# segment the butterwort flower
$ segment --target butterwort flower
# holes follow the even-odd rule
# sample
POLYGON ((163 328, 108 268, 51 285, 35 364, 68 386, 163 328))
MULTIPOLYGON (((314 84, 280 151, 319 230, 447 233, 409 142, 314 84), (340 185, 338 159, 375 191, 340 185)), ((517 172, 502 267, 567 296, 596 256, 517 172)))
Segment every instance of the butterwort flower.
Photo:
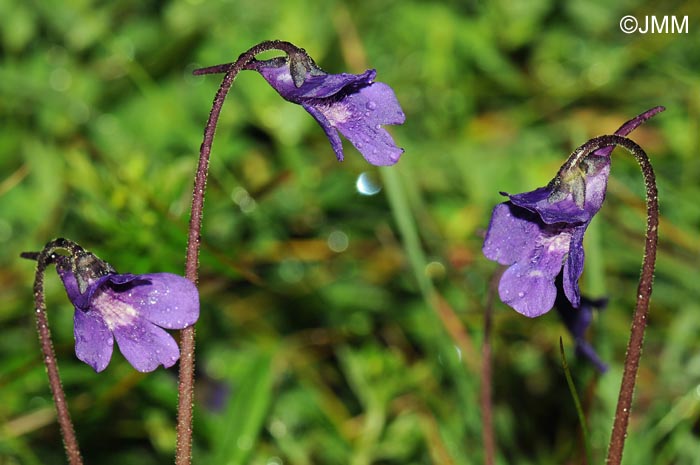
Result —
POLYGON ((74 321, 75 351, 78 358, 99 372, 105 369, 111 358, 115 339, 122 353, 132 366, 142 372, 154 371, 159 365, 170 368, 179 358, 179 349, 174 339, 164 329, 182 329, 195 323, 199 315, 199 294, 193 283, 181 276, 169 273, 135 274, 118 274, 112 266, 77 246, 71 256, 54 255, 56 266, 68 296, 75 308, 74 321))
MULTIPOLYGON (((583 241, 584 234, 593 217, 600 209, 605 197, 613 147, 605 147, 590 154, 578 165, 567 171, 562 171, 546 186, 533 191, 514 195, 501 193, 510 200, 495 206, 482 248, 486 257, 508 267, 499 283, 499 293, 501 300, 525 316, 535 317, 547 312, 553 307, 557 294, 555 279, 562 272, 562 286, 565 296, 574 308, 580 308, 581 302, 578 281, 583 271, 584 258, 583 241)), ((614 134, 625 136, 646 120, 661 111, 664 107, 654 107, 622 125, 614 134)))
POLYGON ((262 61, 256 59, 248 65, 248 69, 257 70, 276 91, 286 100, 300 105, 313 116, 324 130, 339 161, 344 159, 342 143, 338 133, 342 134, 352 143, 368 162, 374 165, 392 165, 398 161, 404 150, 396 146, 391 136, 382 126, 388 124, 402 124, 405 120, 405 116, 392 89, 386 84, 374 81, 376 70, 368 70, 361 74, 329 74, 319 68, 307 54, 301 51, 284 56, 262 61))

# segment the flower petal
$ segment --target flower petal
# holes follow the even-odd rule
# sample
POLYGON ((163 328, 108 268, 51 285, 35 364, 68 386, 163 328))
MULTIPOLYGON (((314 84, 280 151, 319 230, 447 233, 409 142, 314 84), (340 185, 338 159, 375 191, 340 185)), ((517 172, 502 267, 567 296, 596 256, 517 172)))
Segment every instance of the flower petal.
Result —
POLYGON ((498 205, 494 208, 484 243, 483 252, 486 257, 503 265, 510 265, 529 255, 541 233, 537 215, 527 210, 517 207, 510 202, 506 202, 498 205))
POLYGON ((584 257, 583 238, 588 224, 574 228, 571 239, 568 256, 564 264, 563 277, 563 283, 564 293, 574 308, 580 308, 580 293, 578 285, 579 278, 582 274, 584 266, 584 257))
POLYGON ((307 110, 316 120, 325 132, 337 157, 338 161, 343 161, 344 157, 344 154, 341 140, 337 130, 333 127, 324 114, 311 105, 303 104, 303 108, 307 110))
POLYGON ((196 322, 199 316, 199 296, 196 286, 189 280, 181 276, 169 273, 135 275, 135 279, 122 285, 111 285, 113 297, 134 308, 140 318, 144 318, 164 328, 173 329, 180 329, 190 326, 196 322))
POLYGON ((121 352, 133 367, 142 372, 149 372, 155 370, 160 364, 167 368, 175 364, 179 357, 179 349, 174 339, 164 330, 142 318, 135 318, 128 324, 115 327, 113 331, 121 352))
POLYGON ((499 293, 501 300, 526 316, 535 317, 547 312, 553 307, 557 293, 555 283, 555 278, 561 271, 564 258, 569 251, 571 234, 565 229, 556 234, 552 235, 552 231, 547 231, 540 237, 535 239, 536 247, 530 250, 529 256, 522 257, 508 269, 504 273, 499 284, 499 293))
POLYGON ((321 99, 334 96, 347 94, 371 84, 376 75, 376 70, 370 69, 359 75, 344 73, 336 74, 308 75, 302 85, 298 89, 298 93, 303 100, 312 99, 321 99))
POLYGON ((386 124, 402 124, 405 120, 405 116, 391 87, 383 83, 375 83, 363 88, 328 107, 319 107, 320 111, 324 112, 329 121, 361 152, 365 159, 373 165, 382 166, 395 164, 403 153, 403 149, 396 146, 392 137, 382 126, 386 124), (335 115, 343 115, 339 118, 334 118, 335 115))
POLYGON ((326 98, 341 93, 346 93, 347 88, 354 89, 371 84, 376 74, 376 70, 370 69, 359 75, 343 73, 339 74, 315 74, 307 73, 303 83, 299 88, 295 86, 291 73, 289 60, 277 59, 258 61, 253 64, 255 68, 272 87, 286 100, 300 104, 313 100, 326 98))
POLYGON ((499 283, 499 295, 502 301, 520 313, 528 317, 537 317, 547 312, 553 307, 556 296, 556 290, 553 278, 545 275, 530 268, 523 267, 520 263, 516 263, 505 271, 499 283))
POLYGON ((296 87, 291 74, 289 59, 277 59, 254 62, 252 68, 257 70, 284 99, 302 105, 320 124, 330 141, 338 160, 343 160, 342 144, 336 130, 345 136, 360 151, 367 161, 378 166, 391 165, 397 162, 404 150, 395 145, 392 136, 381 126, 387 124, 402 124, 405 120, 405 116, 392 89, 384 83, 372 83, 377 71, 370 69, 359 75, 347 74, 327 74, 318 69, 307 73, 300 87, 296 87))
POLYGON ((539 188, 533 191, 518 194, 508 195, 509 199, 516 205, 529 210, 538 214, 544 223, 550 224, 563 223, 561 222, 572 224, 589 221, 593 215, 587 208, 582 209, 577 205, 571 195, 563 199, 550 204, 549 196, 552 192, 552 188, 548 186, 539 188))
POLYGON ((84 310, 88 310, 88 304, 87 293, 81 295, 77 279, 72 269, 70 258, 66 256, 56 256, 56 268, 65 288, 68 297, 72 304, 77 308, 84 310))
POLYGON ((103 371, 109 363, 112 354, 114 341, 113 336, 111 332, 102 318, 97 312, 85 311, 76 308, 74 316, 74 335, 76 343, 75 350, 77 358, 91 366, 97 372, 103 371))

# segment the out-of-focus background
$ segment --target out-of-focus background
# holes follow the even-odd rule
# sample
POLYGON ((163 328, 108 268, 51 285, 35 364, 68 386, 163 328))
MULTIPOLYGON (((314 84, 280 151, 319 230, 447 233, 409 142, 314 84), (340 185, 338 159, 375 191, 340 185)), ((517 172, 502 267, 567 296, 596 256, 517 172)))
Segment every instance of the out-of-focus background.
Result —
MULTIPOLYGON (((698 148, 700 101, 700 6, 697 2, 587 1, 379 1, 241 0, 31 2, 2 0, 0 12, 0 464, 59 464, 65 460, 33 322, 33 263, 17 257, 59 236, 71 238, 125 272, 183 271, 191 189, 202 132, 220 76, 192 77, 194 67, 230 62, 249 47, 265 39, 284 39, 306 49, 327 72, 357 72, 376 67, 378 80, 392 85, 408 118, 391 132, 406 152, 396 166, 377 170, 346 142, 346 162, 338 163, 321 128, 302 108, 284 101, 253 71, 240 74, 226 102, 213 149, 204 220, 201 265, 201 318, 197 326, 198 384, 194 442, 195 464, 470 464, 483 462, 479 365, 489 281, 498 268, 481 255, 482 236, 500 191, 523 192, 546 184, 573 149, 593 136, 612 132, 624 121, 657 104, 668 108, 631 135, 649 152, 658 176, 661 208, 660 248, 650 320, 624 463, 689 464, 700 461, 700 159, 698 148), (669 33, 622 33, 619 20, 633 14, 641 24, 668 16, 669 33), (670 33, 671 20, 687 16, 688 33, 670 33)), ((585 460, 575 411, 561 367, 558 338, 562 337, 589 424, 594 457, 602 461, 610 432, 641 261, 644 224, 643 184, 635 161, 616 150, 606 203, 586 237, 586 270, 580 288, 591 297, 609 296, 609 308, 597 315, 588 337, 611 370, 603 376, 573 354, 573 342, 554 312, 529 320, 497 301, 494 305, 493 352, 495 430, 500 464, 582 464, 585 460)), ((52 268, 47 276, 47 300, 64 387, 88 464, 169 464, 174 454, 177 369, 138 374, 116 350, 109 368, 99 375, 73 356, 72 308, 52 268)))

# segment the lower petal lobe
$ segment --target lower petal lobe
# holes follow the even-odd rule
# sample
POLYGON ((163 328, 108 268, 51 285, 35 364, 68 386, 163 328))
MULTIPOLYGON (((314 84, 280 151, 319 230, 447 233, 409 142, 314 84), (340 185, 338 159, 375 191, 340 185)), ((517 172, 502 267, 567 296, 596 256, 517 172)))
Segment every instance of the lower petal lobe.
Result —
POLYGON ((75 350, 77 358, 91 366, 97 372, 103 371, 109 363, 112 355, 113 347, 113 336, 99 313, 92 311, 86 312, 76 308, 74 316, 74 335, 76 344, 75 350))
POLYGON ((179 350, 175 341, 166 331, 144 319, 138 317, 129 324, 117 327, 113 331, 121 352, 133 367, 142 372, 149 372, 155 370, 160 364, 167 368, 175 364, 179 357, 179 350))

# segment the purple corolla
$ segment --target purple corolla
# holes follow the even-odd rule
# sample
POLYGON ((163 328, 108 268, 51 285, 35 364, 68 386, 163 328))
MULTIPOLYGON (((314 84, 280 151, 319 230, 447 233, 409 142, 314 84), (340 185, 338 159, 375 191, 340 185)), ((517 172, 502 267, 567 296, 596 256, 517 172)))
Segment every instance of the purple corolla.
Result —
MULTIPOLYGON (((486 257, 508 267, 500 280, 499 293, 501 300, 525 316, 534 317, 544 314, 553 307, 557 294, 555 279, 562 272, 562 285, 564 294, 574 308, 580 308, 580 296, 578 281, 583 271, 584 259, 583 240, 584 234, 592 218, 600 209, 605 197, 610 167, 610 157, 613 147, 605 147, 590 154, 574 169, 559 174, 548 186, 520 194, 503 194, 510 199, 494 208, 482 251, 486 257)), ((664 109, 656 106, 622 125, 614 134, 625 136, 642 123, 664 109)))
POLYGON ((76 344, 76 356, 98 372, 104 370, 110 361, 115 338, 122 353, 132 366, 142 372, 154 371, 159 365, 170 368, 179 358, 179 349, 174 339, 164 329, 182 329, 195 323, 199 315, 199 298, 197 290, 193 283, 181 276, 167 273, 141 274, 119 274, 108 264, 91 253, 81 250, 72 256, 55 255, 54 259, 68 296, 75 308, 74 319, 74 333, 76 344))
POLYGON ((368 162, 374 165, 389 165, 396 164, 404 150, 396 146, 391 136, 382 126, 388 124, 402 124, 405 120, 405 116, 392 89, 386 84, 374 81, 376 70, 368 70, 361 74, 329 74, 320 69, 309 56, 303 53, 294 53, 284 57, 279 57, 263 61, 256 60, 249 64, 247 68, 257 70, 277 92, 286 100, 300 105, 312 115, 324 130, 339 161, 344 159, 342 143, 338 134, 342 134, 352 143, 368 162))

